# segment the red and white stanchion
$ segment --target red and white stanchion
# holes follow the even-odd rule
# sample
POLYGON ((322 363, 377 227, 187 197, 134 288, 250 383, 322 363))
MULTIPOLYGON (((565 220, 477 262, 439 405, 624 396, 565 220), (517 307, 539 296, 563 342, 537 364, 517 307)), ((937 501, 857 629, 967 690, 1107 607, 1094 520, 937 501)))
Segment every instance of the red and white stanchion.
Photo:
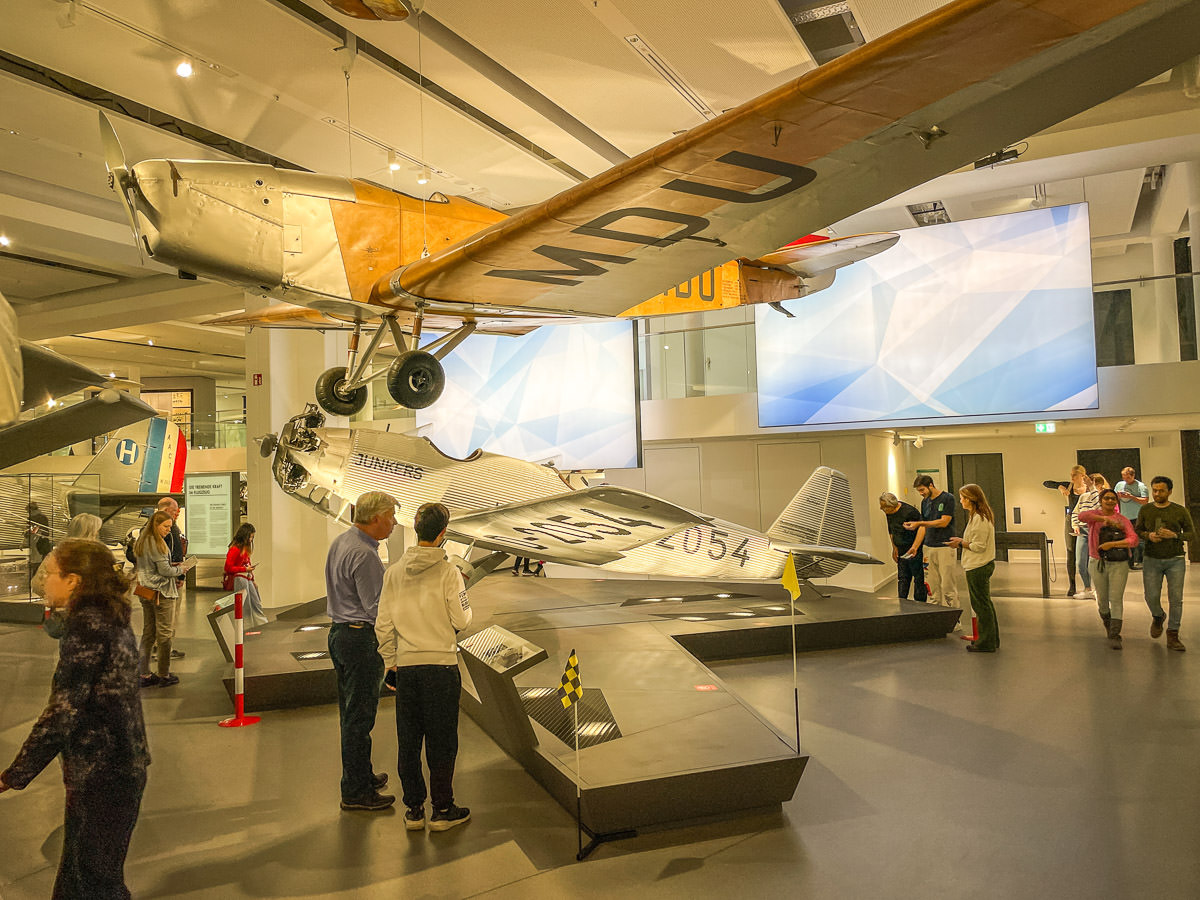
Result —
POLYGON ((256 724, 262 719, 258 716, 248 716, 244 714, 244 663, 243 652, 244 642, 243 593, 238 591, 235 595, 235 631, 234 716, 222 720, 218 723, 220 727, 238 727, 256 724))

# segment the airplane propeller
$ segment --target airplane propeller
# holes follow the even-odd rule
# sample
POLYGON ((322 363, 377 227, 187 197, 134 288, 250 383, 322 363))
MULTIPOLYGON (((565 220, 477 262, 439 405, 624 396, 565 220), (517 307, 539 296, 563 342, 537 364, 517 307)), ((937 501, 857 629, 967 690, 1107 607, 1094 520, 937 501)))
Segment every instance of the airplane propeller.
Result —
POLYGON ((111 122, 102 110, 99 114, 101 137, 106 169, 109 175, 109 185, 118 195, 133 233, 140 258, 142 257, 143 243, 142 235, 138 226, 132 192, 137 190, 136 178, 132 170, 127 166, 122 146, 111 122))

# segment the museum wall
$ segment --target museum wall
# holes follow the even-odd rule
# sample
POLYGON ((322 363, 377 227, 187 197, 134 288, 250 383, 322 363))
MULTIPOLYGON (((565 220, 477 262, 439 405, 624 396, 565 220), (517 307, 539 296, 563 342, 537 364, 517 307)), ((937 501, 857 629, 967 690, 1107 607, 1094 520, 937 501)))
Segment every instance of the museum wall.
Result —
MULTIPOLYGON (((1041 486, 1046 479, 1067 480, 1071 466, 1076 463, 1076 451, 1082 449, 1113 449, 1136 448, 1140 450, 1142 467, 1138 477, 1147 484, 1154 475, 1166 475, 1175 481, 1175 500, 1183 502, 1180 431, 1138 432, 1131 431, 1076 435, 1062 434, 996 438, 981 437, 962 440, 928 440, 923 448, 911 450, 912 469, 937 469, 933 476, 939 486, 945 486, 946 458, 948 454, 999 453, 1003 455, 1004 487, 1010 531, 1043 532, 1054 542, 1054 554, 1060 561, 1066 559, 1063 544, 1063 502, 1059 492, 1041 486), (1021 510, 1022 524, 1014 525, 1014 507, 1021 510)), ((915 491, 910 487, 901 498, 914 503, 915 491)), ((1028 558, 1035 558, 1031 551, 1028 558)))

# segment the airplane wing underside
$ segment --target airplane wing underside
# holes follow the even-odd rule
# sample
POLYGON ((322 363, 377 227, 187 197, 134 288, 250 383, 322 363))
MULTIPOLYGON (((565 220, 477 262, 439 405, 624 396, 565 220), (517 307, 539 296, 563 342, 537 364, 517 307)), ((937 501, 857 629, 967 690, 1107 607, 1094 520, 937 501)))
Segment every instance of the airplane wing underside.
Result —
MULTIPOLYGON (((494 306, 478 307, 471 304, 433 304, 424 311, 423 330, 446 333, 467 323, 474 323, 476 334, 523 335, 545 325, 567 324, 578 320, 574 317, 526 310, 498 310, 494 306)), ((208 320, 202 324, 320 330, 353 329, 356 319, 377 318, 383 309, 357 304, 363 312, 354 316, 287 303, 278 303, 261 310, 238 313, 208 320)), ((400 310, 396 316, 401 328, 411 333, 414 317, 411 312, 400 310)))
POLYGON ((70 406, 0 430, 0 469, 154 416, 157 412, 146 403, 123 392, 108 389, 99 395, 70 406))
POLYGON ((629 550, 670 535, 705 520, 696 514, 663 500, 626 488, 610 486, 597 486, 534 501, 517 503, 453 518, 448 532, 453 539, 481 547, 563 564, 596 566, 619 560, 629 550))
POLYGON ((372 302, 408 309, 417 301, 489 302, 499 307, 556 309, 575 315, 618 315, 635 299, 653 296, 732 259, 770 253, 800 234, 815 231, 1035 133, 1130 88, 1196 54, 1200 4, 1186 0, 1091 0, 957 0, 556 196, 381 279, 372 302))

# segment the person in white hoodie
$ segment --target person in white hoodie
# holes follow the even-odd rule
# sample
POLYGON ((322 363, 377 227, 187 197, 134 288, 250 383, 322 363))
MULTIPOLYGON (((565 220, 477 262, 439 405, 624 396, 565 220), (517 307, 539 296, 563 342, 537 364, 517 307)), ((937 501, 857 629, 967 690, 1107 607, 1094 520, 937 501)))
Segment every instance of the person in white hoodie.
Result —
POLYGON ((448 559, 442 547, 450 514, 442 503, 426 503, 417 510, 414 523, 419 545, 409 548, 385 574, 375 626, 381 656, 389 672, 395 673, 398 769, 402 786, 406 828, 411 831, 424 830, 427 789, 421 766, 422 744, 430 774, 428 795, 432 805, 429 830, 444 831, 469 821, 470 809, 455 805, 452 784, 458 745, 458 716, 461 680, 457 662, 457 633, 470 625, 473 615, 461 572, 448 559))

